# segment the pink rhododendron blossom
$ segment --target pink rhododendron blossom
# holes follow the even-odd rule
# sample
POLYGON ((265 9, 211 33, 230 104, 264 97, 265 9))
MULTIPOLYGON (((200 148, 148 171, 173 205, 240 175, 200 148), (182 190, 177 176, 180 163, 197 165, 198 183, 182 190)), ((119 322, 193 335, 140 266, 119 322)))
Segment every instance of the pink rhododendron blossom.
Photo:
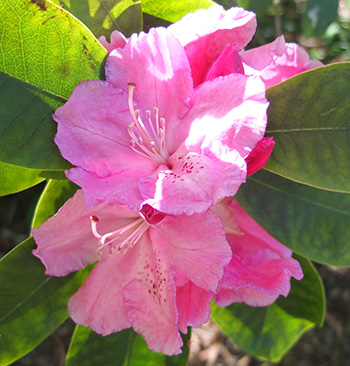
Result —
POLYGON ((226 239, 221 220, 211 211, 193 215, 167 216, 145 205, 139 215, 123 205, 106 205, 102 203, 88 211, 85 206, 83 192, 80 190, 62 207, 58 213, 32 232, 38 247, 33 252, 45 265, 47 274, 55 276, 64 276, 71 272, 81 269, 91 263, 98 262, 78 291, 69 299, 68 308, 70 315, 75 322, 92 327, 95 331, 104 335, 132 327, 144 337, 150 349, 170 355, 179 353, 182 343, 179 331, 187 333, 187 326, 199 326, 208 320, 210 312, 209 305, 211 298, 216 292, 225 267, 231 259, 231 251, 226 239))
POLYGON ((68 178, 82 187, 89 208, 103 202, 107 204, 125 204, 137 212, 145 203, 162 212, 174 215, 200 213, 224 197, 234 195, 246 176, 246 158, 263 137, 266 125, 266 111, 268 103, 265 97, 265 87, 259 77, 246 76, 237 51, 251 39, 255 25, 254 14, 236 9, 223 13, 221 7, 213 7, 205 14, 216 21, 209 28, 203 27, 197 38, 192 37, 191 42, 184 47, 176 36, 175 25, 168 29, 160 28, 152 29, 149 34, 132 35, 125 45, 111 51, 106 64, 106 81, 88 81, 78 85, 67 103, 55 112, 54 118, 58 123, 58 132, 55 140, 63 156, 75 166, 67 174, 68 178), (197 60, 202 58, 202 62, 197 66, 197 60), (204 49, 204 43, 211 46, 204 49))
POLYGON ((302 269, 297 261, 291 257, 292 251, 276 240, 254 221, 240 206, 233 198, 227 198, 211 209, 220 216, 223 221, 226 232, 226 237, 231 247, 233 255, 230 263, 225 268, 220 290, 216 296, 216 303, 221 306, 226 306, 234 302, 243 302, 252 306, 267 306, 274 302, 279 295, 287 296, 290 290, 290 278, 294 277, 299 280, 303 277, 302 269))

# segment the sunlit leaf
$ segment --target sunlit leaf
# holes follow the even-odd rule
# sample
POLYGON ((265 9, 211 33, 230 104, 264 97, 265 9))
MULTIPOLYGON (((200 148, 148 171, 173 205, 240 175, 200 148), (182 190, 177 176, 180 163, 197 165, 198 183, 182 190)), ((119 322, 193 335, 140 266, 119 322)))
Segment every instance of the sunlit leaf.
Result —
POLYGON ((128 37, 133 33, 139 33, 142 29, 142 21, 141 0, 64 0, 60 1, 56 0, 56 3, 60 4, 63 8, 71 13, 84 23, 93 33, 97 37, 104 35, 108 38, 113 30, 118 30, 128 37))
POLYGON ((78 366, 82 365, 87 366, 103 365, 116 366, 186 366, 189 352, 187 344, 190 334, 183 336, 184 344, 183 353, 179 355, 170 357, 160 353, 156 353, 148 349, 144 340, 140 335, 134 332, 132 328, 106 336, 102 336, 91 330, 91 328, 78 325, 73 336, 67 357, 67 366, 78 366))
POLYGON ((189 13, 194 12, 199 9, 206 9, 216 3, 210 0, 186 0, 188 1, 174 0, 169 1, 167 0, 161 0, 157 1, 151 0, 142 0, 142 10, 143 12, 158 18, 163 19, 170 22, 176 22, 184 16, 189 13))
POLYGON ((51 277, 44 274, 45 269, 41 261, 32 254, 35 244, 33 238, 29 238, 1 259, 0 266, 0 366, 6 366, 20 358, 37 346, 62 323, 68 318, 67 305, 67 300, 76 291, 87 275, 87 271, 81 271, 75 274, 60 278, 51 277))
POLYGON ((236 197, 245 210, 271 234, 294 251, 316 261, 339 266, 350 266, 350 194, 345 194, 317 189, 290 181, 267 171, 260 171, 249 178, 246 184, 242 185, 236 197))
POLYGON ((33 186, 39 183, 45 179, 44 177, 40 177, 39 175, 41 172, 40 170, 36 170, 28 169, 11 165, 0 163, 0 183, 1 181, 0 190, 0 196, 2 196, 18 192, 24 190, 33 186))
POLYGON ((48 1, 30 0, 2 0, 0 4, 0 51, 2 55, 0 62, 0 162, 40 170, 63 170, 68 168, 69 164, 61 158, 57 148, 53 142, 56 126, 51 117, 54 110, 65 100, 69 97, 74 87, 83 80, 100 78, 102 64, 106 55, 106 51, 86 27, 70 14, 48 1))
POLYGON ((75 184, 68 180, 51 180, 46 186, 38 203, 35 211, 32 225, 33 229, 38 227, 45 221, 56 213, 70 197, 72 197, 78 187, 75 184))
POLYGON ((268 113, 268 120, 267 135, 274 137, 276 144, 271 157, 266 166, 267 169, 291 180, 328 190, 343 192, 350 192, 350 85, 350 63, 340 63, 327 66, 298 75, 278 85, 267 90, 267 97, 270 102, 268 113))
POLYGON ((251 307, 244 304, 236 303, 223 309, 212 304, 212 317, 229 337, 239 346, 251 354, 263 359, 278 362, 306 331, 310 330, 316 324, 322 324, 325 306, 323 286, 316 271, 309 261, 299 258, 303 268, 304 274, 304 278, 300 281, 293 281, 293 287, 287 299, 282 299, 267 307, 251 307))

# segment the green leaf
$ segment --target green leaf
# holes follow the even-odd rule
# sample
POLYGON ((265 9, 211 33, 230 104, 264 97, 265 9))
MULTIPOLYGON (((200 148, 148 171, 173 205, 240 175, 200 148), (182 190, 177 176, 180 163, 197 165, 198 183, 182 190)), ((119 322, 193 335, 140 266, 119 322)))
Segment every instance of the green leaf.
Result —
POLYGON ((24 168, 6 164, 0 163, 0 183, 1 181, 0 190, 0 196, 3 196, 15 193, 24 190, 33 186, 39 183, 45 179, 44 177, 40 177, 39 175, 41 171, 29 169, 24 168))
POLYGON ((142 0, 142 10, 143 12, 158 18, 163 19, 170 22, 176 22, 187 14, 195 11, 199 9, 206 9, 215 4, 215 2, 208 0, 186 0, 188 1, 174 0, 170 1, 166 0, 161 0, 157 1, 151 0, 142 0))
POLYGON ((33 219, 32 228, 37 228, 44 222, 58 211, 69 198, 73 196, 78 187, 73 183, 67 179, 65 180, 51 180, 47 185, 44 190, 36 208, 33 219))
POLYGON ((246 211, 263 227, 272 235, 294 251, 315 261, 338 266, 350 266, 350 194, 345 194, 317 189, 290 181, 272 173, 262 170, 249 178, 247 183, 241 186, 236 198, 246 211))
POLYGON ((62 104, 63 100, 54 95, 4 73, 0 72, 0 161, 7 164, 30 168, 34 170, 65 170, 72 166, 62 158, 57 147, 54 142, 54 137, 56 133, 56 125, 51 116, 55 109, 62 104))
POLYGON ((286 299, 280 299, 273 304, 267 307, 250 307, 244 304, 237 303, 225 308, 220 308, 212 303, 212 317, 227 335, 238 345, 246 351, 251 354, 262 359, 276 362, 280 361, 284 355, 297 341, 304 333, 314 327, 315 324, 322 324, 325 309, 324 294, 323 286, 316 271, 312 265, 308 260, 298 257, 303 268, 304 278, 300 281, 293 281, 292 289, 289 295, 286 299))
POLYGON ((76 85, 84 80, 100 78, 101 67, 107 52, 86 27, 70 14, 47 0, 3 0, 0 4, 0 51, 2 55, 0 59, 0 162, 40 170, 65 170, 70 166, 60 155, 58 150, 53 141, 56 129, 56 125, 51 118, 53 111, 67 99, 76 85))
POLYGON ((32 253, 35 243, 33 238, 29 238, 1 259, 0 266, 0 366, 6 366, 20 358, 37 346, 62 323, 68 318, 67 301, 76 291, 87 275, 87 271, 81 271, 75 274, 60 278, 49 277, 44 274, 45 267, 32 253))
POLYGON ((306 258, 296 254, 292 256, 298 260, 302 267, 304 275, 303 279, 299 281, 293 278, 291 280, 291 290, 289 294, 286 298, 281 296, 277 299, 276 304, 290 314, 297 318, 308 319, 316 325, 321 327, 323 325, 326 308, 326 300, 324 286, 321 278, 311 261, 306 258))
POLYGON ((342 192, 350 192, 350 82, 350 63, 340 63, 323 67, 300 74, 267 90, 267 97, 270 102, 268 113, 268 120, 267 135, 274 137, 276 144, 271 157, 266 165, 266 169, 297 182, 328 190, 342 192))
POLYGON ((118 30, 128 37, 133 33, 139 33, 142 29, 142 19, 141 0, 66 0, 60 1, 56 0, 63 8, 71 13, 84 23, 94 34, 97 37, 104 36, 109 37, 113 30, 118 30))
POLYGON ((337 19, 338 12, 339 0, 308 0, 306 4, 306 8, 303 14, 303 25, 304 33, 309 37, 313 37, 322 36, 330 24, 337 19))
MULTIPOLYGON (((160 353, 156 353, 148 349, 144 340, 140 335, 134 332, 132 328, 106 336, 102 336, 91 330, 91 328, 78 325, 74 333, 70 347, 68 352, 66 366, 78 366, 82 365, 87 366, 103 365, 116 366, 181 366, 187 364, 189 350, 187 346, 183 347, 183 353, 179 355, 170 357, 160 353)), ((190 336, 190 332, 182 338, 186 346, 190 336)))

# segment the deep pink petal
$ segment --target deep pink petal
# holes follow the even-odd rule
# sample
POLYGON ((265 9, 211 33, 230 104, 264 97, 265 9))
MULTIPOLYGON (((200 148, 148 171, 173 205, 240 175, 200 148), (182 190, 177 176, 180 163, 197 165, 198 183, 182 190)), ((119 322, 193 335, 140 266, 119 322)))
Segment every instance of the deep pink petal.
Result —
POLYGON ((130 147, 131 138, 128 132, 128 126, 132 122, 128 106, 128 96, 123 90, 115 88, 109 83, 97 80, 91 80, 80 84, 74 89, 70 98, 62 107, 58 108, 53 116, 58 123, 58 130, 55 140, 63 156, 74 165, 95 173, 100 176, 106 176, 129 168, 135 170, 148 167, 152 172, 156 165, 150 160, 134 152, 130 147))
POLYGON ((244 65, 245 73, 248 75, 259 75, 265 83, 266 89, 288 79, 293 76, 305 71, 322 66, 322 63, 318 61, 310 60, 307 52, 298 45, 293 43, 284 43, 284 38, 281 36, 272 43, 256 48, 241 53, 242 60, 244 65))
POLYGON ((67 173, 67 177, 72 181, 84 189, 86 207, 91 208, 102 202, 106 203, 107 205, 124 204, 134 211, 139 211, 144 201, 139 192, 137 182, 142 174, 148 174, 147 166, 141 167, 137 170, 127 170, 123 171, 118 174, 111 175, 104 177, 100 177, 95 174, 80 168, 76 168, 70 169, 67 173))
POLYGON ((218 304, 224 306, 228 305, 230 301, 243 301, 248 304, 254 306, 264 306, 270 304, 280 295, 287 296, 290 289, 290 279, 293 275, 296 279, 301 279, 303 275, 300 265, 295 259, 291 258, 291 251, 271 236, 250 217, 238 204, 234 199, 227 199, 220 203, 221 207, 219 210, 213 209, 217 213, 229 211, 223 215, 220 215, 224 222, 227 239, 231 247, 233 254, 231 262, 225 267, 225 271, 221 285, 223 292, 219 291, 217 298, 218 304), (230 231, 230 226, 233 226, 233 232, 230 231), (234 225, 229 224, 234 220, 234 225), (257 296, 260 291, 261 297, 257 296))
POLYGON ((245 160, 247 164, 247 177, 253 174, 262 168, 267 162, 271 154, 275 144, 272 137, 265 137, 259 141, 255 147, 245 160))
POLYGON ((228 75, 232 73, 237 73, 244 74, 244 68, 239 54, 237 45, 228 44, 223 50, 215 61, 211 66, 205 76, 204 80, 206 81, 211 80, 215 78, 220 76, 224 76, 228 75))
POLYGON ((120 32, 116 30, 111 33, 110 38, 110 42, 107 41, 105 36, 102 36, 98 39, 101 44, 105 47, 109 54, 113 49, 118 48, 124 48, 127 42, 127 40, 125 36, 120 32))
POLYGON ((176 284, 181 287, 185 283, 179 283, 178 277, 182 279, 185 277, 204 290, 215 292, 223 273, 223 267, 231 260, 231 251, 227 243, 222 225, 220 219, 210 211, 189 216, 185 215, 174 217, 169 216, 165 217, 160 227, 156 229, 150 227, 150 235, 153 245, 154 250, 160 252, 167 258, 176 275, 176 284))
POLYGON ((166 145, 170 154, 175 150, 187 134, 189 126, 185 125, 181 119, 188 109, 193 87, 189 64, 183 48, 175 37, 167 29, 157 28, 151 30, 149 34, 140 33, 132 35, 124 49, 117 49, 110 54, 106 64, 106 79, 121 88, 127 88, 127 84, 131 82, 136 84, 134 96, 140 110, 141 120, 146 121, 145 110, 153 111, 154 107, 158 108, 160 117, 165 118, 166 124, 165 132, 166 136, 166 145))
POLYGON ((255 31, 256 25, 255 13, 248 12, 241 8, 233 7, 225 12, 221 6, 213 6, 206 10, 199 10, 192 14, 187 15, 180 21, 175 23, 168 28, 182 44, 185 48, 191 67, 194 84, 195 87, 202 82, 210 66, 228 43, 233 44, 237 44, 239 50, 245 47, 251 39, 255 31))
POLYGON ((237 191, 241 183, 245 181, 246 173, 246 165, 244 159, 234 150, 230 154, 225 151, 225 155, 222 160, 220 154, 212 148, 212 151, 206 151, 202 154, 189 153, 183 156, 176 154, 168 160, 172 167, 171 171, 163 166, 153 173, 140 179, 138 184, 139 190, 146 203, 158 210, 173 215, 178 215, 184 213, 188 215, 202 212, 224 197, 234 195, 237 191), (213 149, 217 155, 212 154, 213 149))
POLYGON ((82 191, 78 190, 74 196, 66 202, 56 215, 50 218, 38 228, 32 229, 32 233, 38 246, 39 247, 32 252, 42 260, 46 268, 46 273, 55 276, 64 276, 71 272, 81 269, 90 264, 102 258, 97 254, 98 244, 98 239, 92 234, 90 215, 98 215, 102 220, 100 227, 102 232, 109 232, 111 229, 116 230, 116 220, 118 219, 121 226, 137 215, 125 207, 119 206, 109 206, 101 205, 91 210, 87 210, 84 203, 84 197, 82 191))
POLYGON ((187 327, 190 326, 197 328, 208 321, 210 316, 210 302, 213 294, 195 285, 189 280, 184 286, 177 287, 176 300, 179 316, 179 328, 183 333, 187 334, 187 327))

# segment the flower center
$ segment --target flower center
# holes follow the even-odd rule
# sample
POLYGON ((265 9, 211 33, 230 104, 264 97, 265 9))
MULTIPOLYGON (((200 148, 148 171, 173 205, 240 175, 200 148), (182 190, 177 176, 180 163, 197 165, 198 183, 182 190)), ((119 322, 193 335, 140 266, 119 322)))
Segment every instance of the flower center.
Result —
POLYGON ((149 158, 159 164, 167 164, 167 160, 169 156, 165 146, 165 119, 159 117, 158 108, 154 107, 153 112, 146 110, 146 124, 141 120, 139 110, 134 111, 133 100, 133 92, 136 85, 133 83, 128 83, 129 92, 129 96, 128 100, 130 113, 133 121, 128 127, 128 132, 131 138, 130 145, 133 150, 139 154, 148 158, 149 158))
POLYGON ((129 224, 121 228, 111 232, 102 235, 98 232, 97 227, 97 223, 100 221, 98 217, 93 215, 94 216, 90 216, 91 223, 93 235, 98 239, 99 247, 97 250, 97 254, 104 255, 104 249, 107 248, 107 254, 112 255, 119 252, 123 249, 125 255, 129 249, 136 245, 144 233, 148 230, 149 226, 141 217, 135 220, 129 224))

